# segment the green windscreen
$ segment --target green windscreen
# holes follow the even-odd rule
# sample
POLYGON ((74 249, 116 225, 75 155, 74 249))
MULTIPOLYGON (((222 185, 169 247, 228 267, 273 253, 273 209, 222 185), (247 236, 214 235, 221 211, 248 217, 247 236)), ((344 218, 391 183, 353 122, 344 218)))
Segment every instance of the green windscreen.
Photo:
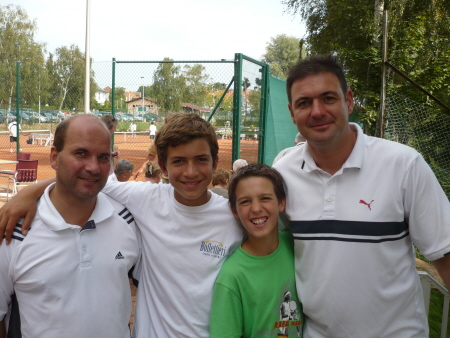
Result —
POLYGON ((288 108, 288 100, 286 92, 286 82, 269 74, 269 79, 268 112, 266 117, 265 140, 264 149, 265 147, 264 158, 264 164, 272 165, 273 160, 280 151, 286 148, 294 146, 294 141, 295 137, 298 132, 297 128, 292 122, 288 108))

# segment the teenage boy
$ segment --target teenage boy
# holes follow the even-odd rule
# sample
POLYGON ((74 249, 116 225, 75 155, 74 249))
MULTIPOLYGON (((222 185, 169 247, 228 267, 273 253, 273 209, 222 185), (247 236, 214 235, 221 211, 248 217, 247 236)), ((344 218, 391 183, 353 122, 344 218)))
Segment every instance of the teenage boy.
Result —
POLYGON ((303 318, 302 309, 296 293, 295 279, 293 238, 291 232, 278 232, 278 215, 284 210, 286 197, 281 176, 275 169, 263 164, 251 164, 238 170, 229 186, 229 201, 233 215, 241 222, 247 233, 247 238, 225 262, 215 283, 211 319, 211 337, 301 337, 303 318))
MULTIPOLYGON (((149 184, 145 182, 110 182, 102 191, 125 205, 133 215, 142 237, 142 260, 139 272, 136 276, 139 281, 133 330, 133 337, 209 337, 209 322, 214 282, 224 261, 242 240, 243 231, 229 209, 228 200, 209 191, 208 186, 217 166, 218 156, 218 144, 215 131, 209 123, 197 115, 192 114, 172 114, 167 120, 156 136, 155 141, 158 153, 159 164, 164 174, 168 176, 171 184, 149 184)), ((15 214, 24 215, 37 194, 24 194, 37 188, 33 185, 22 190, 15 203, 22 203, 15 214)), ((7 210, 18 209, 10 205, 7 210)), ((3 216, 0 224, 6 224, 3 216)))

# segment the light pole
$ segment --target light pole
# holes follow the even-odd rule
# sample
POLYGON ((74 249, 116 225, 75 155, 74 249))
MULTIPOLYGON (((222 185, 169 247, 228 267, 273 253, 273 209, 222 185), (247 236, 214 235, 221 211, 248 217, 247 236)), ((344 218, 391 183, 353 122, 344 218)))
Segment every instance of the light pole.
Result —
POLYGON ((145 110, 144 105, 144 80, 143 82, 144 77, 141 77, 142 81, 142 114, 144 114, 144 108, 145 110))

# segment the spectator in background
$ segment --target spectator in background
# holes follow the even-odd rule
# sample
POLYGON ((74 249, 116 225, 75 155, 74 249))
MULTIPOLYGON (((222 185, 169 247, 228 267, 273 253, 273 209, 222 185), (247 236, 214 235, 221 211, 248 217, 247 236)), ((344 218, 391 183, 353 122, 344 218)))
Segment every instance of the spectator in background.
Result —
POLYGON ((137 125, 136 124, 132 122, 129 127, 129 131, 131 132, 131 136, 132 138, 136 138, 137 137, 135 133, 137 128, 137 125))
POLYGON ((300 132, 298 132, 295 138, 294 143, 294 147, 290 147, 282 150, 275 158, 273 161, 272 165, 275 165, 276 162, 295 148, 295 146, 302 144, 307 140, 302 136, 300 132))
POLYGON ((228 184, 230 176, 230 174, 227 170, 220 168, 215 171, 212 177, 212 184, 213 188, 209 189, 213 192, 226 198, 228 198, 228 184))
POLYGON ((17 142, 17 133, 18 129, 19 129, 21 133, 22 131, 20 124, 18 124, 16 119, 14 118, 10 124, 9 123, 8 128, 10 135, 10 152, 13 152, 13 143, 17 142))
POLYGON ((145 165, 144 175, 143 181, 148 182, 155 183, 159 183, 161 180, 162 172, 160 168, 158 163, 155 161, 147 161, 145 165))
POLYGON ((156 131, 157 133, 157 128, 155 124, 154 125, 154 121, 153 120, 150 124, 149 131, 150 135, 150 139, 153 140, 155 139, 156 131))
POLYGON ((117 161, 117 162, 113 173, 109 176, 108 181, 114 181, 125 182, 129 180, 129 179, 132 175, 134 168, 134 167, 133 163, 132 163, 126 159, 121 159, 117 161))
POLYGON ((238 159, 233 163, 232 172, 233 173, 234 173, 241 168, 248 165, 247 161, 243 159, 238 159))

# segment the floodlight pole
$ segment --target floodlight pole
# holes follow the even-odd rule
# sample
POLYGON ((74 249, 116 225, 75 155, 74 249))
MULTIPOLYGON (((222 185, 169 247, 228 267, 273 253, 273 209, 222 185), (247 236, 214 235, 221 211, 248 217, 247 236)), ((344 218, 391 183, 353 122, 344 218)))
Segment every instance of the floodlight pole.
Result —
POLYGON ((90 0, 86 0, 86 28, 85 51, 85 88, 84 107, 84 111, 86 114, 90 112, 90 0))
POLYGON ((144 114, 144 108, 145 110, 144 105, 144 79, 143 81, 144 77, 141 77, 142 81, 142 114, 144 114))

